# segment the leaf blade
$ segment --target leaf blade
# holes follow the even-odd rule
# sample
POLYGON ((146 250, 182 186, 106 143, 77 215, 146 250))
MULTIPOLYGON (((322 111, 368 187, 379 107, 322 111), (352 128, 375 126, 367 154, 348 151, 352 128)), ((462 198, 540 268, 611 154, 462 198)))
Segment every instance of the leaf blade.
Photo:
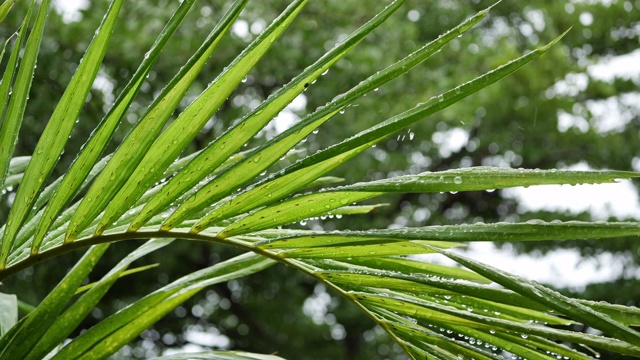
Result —
MULTIPOLYGON (((34 180, 22 183, 17 192, 5 230, 0 257, 0 268, 5 266, 12 245, 19 228, 24 222, 37 196, 40 192, 58 160, 62 152, 96 76, 104 55, 123 0, 114 0, 109 7, 109 9, 70 82, 57 105, 36 146, 34 154, 25 172, 25 177, 34 180)), ((49 7, 49 1, 43 1, 41 10, 49 7)), ((40 43, 44 24, 44 18, 41 22, 42 29, 37 43, 40 43)))
POLYGON ((122 188, 105 209, 105 213, 97 226, 95 233, 100 234, 129 208, 144 192, 149 187, 160 179, 164 171, 179 155, 195 137, 241 81, 261 58, 295 18, 308 0, 296 0, 250 45, 246 48, 198 98, 161 134, 148 151, 137 170, 133 173, 122 188))
MULTIPOLYGON (((562 313, 611 335, 618 339, 626 341, 630 344, 636 344, 640 343, 640 333, 615 321, 609 317, 575 301, 541 285, 504 272, 495 268, 461 256, 453 253, 440 250, 436 250, 440 253, 484 276, 512 290, 530 298, 534 299, 542 304, 562 313)), ((436 248, 430 247, 435 250, 436 248)))
POLYGON ((145 79, 158 58, 163 47, 176 30, 193 5, 195 0, 181 1, 179 7, 154 43, 142 62, 109 111, 100 123, 74 161, 50 200, 40 222, 32 243, 31 254, 37 254, 40 248, 41 243, 50 227, 61 211, 77 193, 109 141, 127 109, 140 89, 145 79))
POLYGON ((69 225, 66 237, 67 242, 73 241, 103 210, 136 168, 141 160, 188 89, 219 43, 222 37, 230 28, 232 23, 248 0, 237 0, 223 18, 214 28, 201 46, 149 107, 140 121, 129 134, 114 154, 112 158, 85 195, 69 225))
POLYGON ((174 239, 156 239, 146 243, 128 255, 115 266, 101 279, 97 282, 79 299, 58 317, 42 336, 38 342, 33 348, 25 360, 34 360, 43 358, 70 335, 101 299, 132 262, 151 252, 163 247, 171 243, 174 239))
POLYGON ((83 281, 109 246, 109 244, 103 244, 92 247, 88 250, 82 258, 54 289, 47 296, 34 311, 27 316, 21 324, 20 328, 7 339, 7 345, 0 350, 0 359, 23 359, 47 330, 50 324, 54 322, 58 315, 60 314, 83 281))
POLYGON ((170 311, 206 286, 248 275, 262 270, 274 264, 274 261, 252 253, 244 254, 185 276, 150 294, 98 324, 77 338, 55 355, 53 359, 100 358, 111 354, 170 311))
POLYGON ((38 32, 42 31, 45 19, 44 15, 41 15, 45 5, 43 4, 37 16, 35 34, 29 35, 22 59, 18 67, 20 53, 24 39, 27 35, 27 31, 35 4, 33 0, 28 9, 19 31, 12 51, 4 72, 0 86, 0 116, 2 120, 0 128, 0 185, 4 185, 10 163, 16 144, 18 134, 22 121, 27 95, 29 91, 37 57, 39 41, 38 32), (14 84, 14 74, 16 79, 14 84))
POLYGON ((137 218, 133 221, 130 230, 134 231, 139 228, 155 214, 168 205, 187 189, 191 188, 208 175, 225 159, 242 146, 261 129, 291 101, 305 89, 309 83, 313 82, 353 48, 370 32, 385 21, 405 0, 393 2, 380 13, 311 65, 248 114, 244 118, 207 146, 203 153, 172 179, 168 183, 157 196, 148 203, 137 218))
POLYGON ((326 105, 319 108, 314 112, 282 133, 276 136, 257 149, 245 160, 237 164, 207 184, 194 195, 178 207, 170 217, 163 223, 162 230, 168 230, 212 203, 223 198, 266 169, 317 128, 359 98, 412 69, 423 62, 451 41, 485 17, 489 9, 486 9, 408 56, 386 68, 370 76, 348 91, 336 97, 326 105))

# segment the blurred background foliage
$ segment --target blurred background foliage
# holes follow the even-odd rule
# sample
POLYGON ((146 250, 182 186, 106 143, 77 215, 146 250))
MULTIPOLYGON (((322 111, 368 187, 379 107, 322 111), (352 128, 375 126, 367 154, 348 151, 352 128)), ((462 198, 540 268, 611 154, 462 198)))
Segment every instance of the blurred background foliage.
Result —
MULTIPOLYGON (((416 69, 353 105, 299 145, 302 153, 312 153, 371 126, 547 42, 569 27, 574 27, 563 40, 540 59, 502 81, 429 118, 372 149, 331 174, 353 182, 397 175, 483 165, 549 169, 575 166, 640 171, 640 77, 603 76, 596 65, 633 52, 639 60, 640 0, 570 1, 534 0, 526 2, 504 1, 492 10, 490 18, 416 69)), ((290 358, 341 359, 404 358, 370 319, 311 280, 281 265, 251 277, 214 287, 184 304, 119 354, 123 357, 141 358, 176 348, 228 348, 274 353, 290 358)), ((313 85, 252 142, 258 144, 368 76, 409 53, 476 12, 492 4, 490 0, 411 1, 313 85)), ((382 8, 385 3, 348 0, 311 1, 288 30, 206 126, 190 150, 199 149, 382 8)), ((526 210, 513 196, 498 191, 424 195, 406 194, 380 200, 390 204, 369 215, 339 219, 313 220, 299 226, 354 229, 539 219, 590 219, 592 214, 526 210)), ((84 9, 72 14, 51 12, 17 149, 18 156, 30 154, 51 112, 83 53, 108 4, 105 0, 87 2, 84 9)), ((100 74, 58 168, 66 169, 115 96, 120 92, 177 4, 176 0, 126 2, 100 74)), ((236 250, 193 242, 174 242, 171 251, 148 255, 141 263, 161 263, 158 268, 121 280, 92 314, 95 322, 170 280, 234 255, 236 250)), ((506 245, 520 252, 542 254, 561 247, 576 247, 585 258, 611 252, 624 266, 619 279, 567 291, 580 297, 638 306, 640 283, 635 276, 640 260, 638 242, 627 238, 608 241, 524 243, 506 245)), ((200 1, 167 47, 115 138, 121 140, 144 109, 187 59, 229 5, 226 1, 200 1)), ((285 0, 251 2, 190 91, 196 96, 287 4, 285 0)), ((37 304, 80 254, 70 254, 18 274, 0 286, 0 291, 14 292, 26 303, 37 304)), ((0 27, 0 39, 6 39, 18 28, 28 2, 22 0, 0 27)), ((123 243, 110 249, 110 257, 95 274, 96 278, 137 244, 123 243)), ((6 196, 0 206, 0 218, 7 218, 6 196)))

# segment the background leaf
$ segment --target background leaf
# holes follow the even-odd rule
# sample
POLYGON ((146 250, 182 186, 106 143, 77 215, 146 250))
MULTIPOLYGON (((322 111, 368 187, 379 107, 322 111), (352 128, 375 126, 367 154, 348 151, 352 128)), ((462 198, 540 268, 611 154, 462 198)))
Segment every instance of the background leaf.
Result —
POLYGON ((17 323, 18 319, 18 307, 17 298, 15 295, 7 294, 0 293, 0 309, 3 309, 0 313, 0 336, 5 335, 10 328, 17 323))

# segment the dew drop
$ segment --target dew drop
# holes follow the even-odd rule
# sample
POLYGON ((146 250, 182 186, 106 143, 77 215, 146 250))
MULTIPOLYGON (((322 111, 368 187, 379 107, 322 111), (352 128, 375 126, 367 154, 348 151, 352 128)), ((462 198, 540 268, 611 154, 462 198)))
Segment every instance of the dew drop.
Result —
POLYGON ((458 184, 462 184, 462 178, 460 176, 456 176, 453 180, 454 183, 460 185, 458 184))

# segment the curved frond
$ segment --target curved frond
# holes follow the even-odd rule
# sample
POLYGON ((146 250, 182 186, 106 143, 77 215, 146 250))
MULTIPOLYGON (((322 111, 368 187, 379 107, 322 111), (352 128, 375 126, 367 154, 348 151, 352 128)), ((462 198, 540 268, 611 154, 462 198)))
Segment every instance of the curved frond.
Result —
MULTIPOLYGON (((0 85, 1 124, 0 139, 0 184, 4 193, 15 190, 6 224, 1 229, 0 280, 66 252, 89 247, 85 255, 39 305, 17 322, 13 313, 4 309, 18 309, 15 297, 0 295, 0 359, 75 359, 108 357, 175 308, 208 286, 250 275, 278 263, 288 265, 324 284, 361 309, 413 358, 460 359, 499 359, 504 352, 527 359, 591 359, 586 349, 600 349, 640 357, 640 309, 570 298, 540 285, 460 255, 459 249, 474 241, 519 241, 605 239, 640 235, 640 222, 540 222, 429 226, 415 228, 321 231, 289 226, 319 217, 350 216, 372 212, 383 204, 360 203, 387 194, 479 191, 553 184, 597 184, 638 177, 639 173, 619 171, 567 171, 478 167, 400 176, 334 187, 343 179, 332 177, 330 172, 393 134, 489 86, 541 56, 567 33, 524 55, 381 122, 334 145, 273 171, 274 165, 323 124, 367 94, 414 69, 488 16, 490 6, 402 59, 368 77, 256 148, 242 150, 244 145, 270 123, 291 102, 404 5, 404 0, 394 1, 201 149, 184 155, 190 144, 304 8, 307 0, 295 0, 221 72, 174 120, 172 115, 248 1, 236 0, 187 62, 158 95, 113 154, 102 155, 164 48, 195 2, 183 1, 62 178, 49 179, 74 126, 104 58, 123 1, 113 0, 82 61, 56 107, 32 156, 14 157, 14 151, 28 96, 50 1, 43 0, 32 30, 28 32, 34 1, 17 36, 0 85), (227 245, 243 250, 244 254, 188 274, 130 304, 71 340, 67 339, 121 276, 150 267, 128 268, 134 261, 171 243, 174 239, 200 241, 227 245), (151 240, 124 258, 98 281, 81 286, 110 244, 125 240, 151 240), (581 323, 602 331, 598 334, 576 332, 572 326, 581 323), (460 266, 442 265, 432 259, 448 257, 460 266)), ((280 359, 276 356, 229 351, 165 356, 157 359, 280 359)), ((0 4, 0 22, 13 2, 0 4)))

